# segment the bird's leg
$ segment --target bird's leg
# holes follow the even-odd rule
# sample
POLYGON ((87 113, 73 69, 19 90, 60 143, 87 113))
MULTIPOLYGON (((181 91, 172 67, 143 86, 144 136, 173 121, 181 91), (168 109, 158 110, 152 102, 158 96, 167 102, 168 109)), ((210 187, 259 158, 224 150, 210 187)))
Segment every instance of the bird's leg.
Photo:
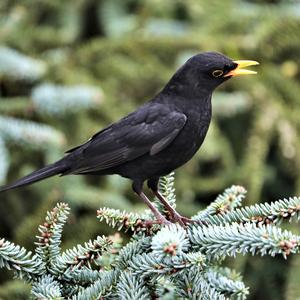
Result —
POLYGON ((178 222, 180 225, 185 226, 189 223, 195 222, 195 221, 180 215, 168 202, 162 195, 159 191, 158 188, 159 177, 154 179, 151 179, 147 181, 148 186, 152 191, 154 194, 165 207, 166 209, 170 214, 170 220, 173 222, 178 222))
POLYGON ((142 190, 143 184, 142 182, 134 181, 132 186, 133 190, 143 201, 149 208, 155 216, 157 220, 157 222, 147 222, 147 225, 150 225, 150 223, 166 224, 165 225, 170 224, 170 223, 159 211, 152 203, 148 198, 143 192, 142 190))
POLYGON ((168 202, 161 194, 159 191, 153 191, 153 192, 155 195, 162 203, 169 212, 171 215, 171 221, 178 222, 179 224, 184 226, 188 224, 188 223, 192 223, 195 222, 194 220, 190 219, 179 214, 168 202))

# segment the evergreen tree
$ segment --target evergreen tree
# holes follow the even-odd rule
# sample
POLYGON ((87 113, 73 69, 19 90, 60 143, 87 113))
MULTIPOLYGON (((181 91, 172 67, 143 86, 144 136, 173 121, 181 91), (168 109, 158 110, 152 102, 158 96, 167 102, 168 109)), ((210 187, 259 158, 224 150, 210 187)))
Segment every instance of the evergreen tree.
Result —
MULTIPOLYGON (((118 0, 14 1, 2 0, 0 6, 0 182, 9 182, 59 158, 63 151, 83 142, 102 127, 119 118, 150 98, 163 86, 175 69, 194 53, 209 50, 216 50, 236 59, 250 58, 262 63, 257 77, 230 81, 215 94, 213 101, 214 119, 203 147, 193 160, 176 174, 177 193, 181 200, 176 203, 180 212, 190 216, 199 211, 198 217, 214 209, 209 203, 231 184, 242 184, 250 192, 244 204, 255 210, 256 204, 272 209, 266 203, 289 195, 299 195, 299 92, 300 38, 299 4, 297 0, 226 0, 222 1, 188 0, 183 1, 165 0, 118 0)), ((72 224, 64 229, 64 249, 68 249, 100 234, 109 235, 115 231, 92 217, 96 209, 106 207, 142 214, 144 208, 133 196, 128 182, 118 177, 96 178, 92 177, 85 179, 76 176, 62 179, 54 178, 26 188, 1 195, 0 208, 0 235, 33 252, 34 231, 41 221, 41 216, 58 202, 66 202, 73 209, 69 219, 72 224)), ((294 299, 300 295, 298 276, 299 256, 295 255, 287 262, 283 259, 238 256, 233 260, 227 259, 222 266, 230 266, 243 273, 245 281, 250 288, 252 299, 294 299)), ((0 273, 0 299, 26 299, 28 288, 18 281, 11 281, 10 273, 3 268, 0 273)), ((235 209, 240 215, 228 214, 232 219, 210 219, 216 227, 248 215, 246 211, 235 209)), ((162 280, 161 286, 167 287, 172 295, 172 282, 162 280)), ((299 233, 298 226, 292 223, 283 226, 299 233)), ((123 241, 131 237, 129 230, 123 241)), ((124 281, 131 279, 122 274, 124 281)), ((106 210, 114 216, 115 211, 106 210)))
MULTIPOLYGON (((240 207, 246 192, 241 186, 233 186, 228 189, 206 208, 193 217, 194 223, 185 228, 175 224, 163 227, 149 223, 154 217, 148 210, 141 214, 103 208, 97 210, 97 216, 100 221, 104 220, 111 226, 120 230, 130 231, 130 241, 123 247, 118 237, 99 237, 65 251, 61 251, 62 231, 70 210, 66 203, 58 203, 52 211, 48 212, 44 223, 40 225, 34 254, 19 246, 4 239, 0 239, 0 266, 14 271, 16 277, 26 281, 31 285, 31 294, 34 299, 153 299, 246 299, 249 292, 240 275, 233 270, 222 266, 226 257, 249 253, 253 255, 281 255, 285 258, 300 251, 300 236, 279 227, 278 223, 288 220, 300 221, 300 197, 281 200, 268 204, 259 204, 252 206, 240 207)), ((161 189, 172 205, 176 204, 173 183, 173 173, 161 181, 161 189)))

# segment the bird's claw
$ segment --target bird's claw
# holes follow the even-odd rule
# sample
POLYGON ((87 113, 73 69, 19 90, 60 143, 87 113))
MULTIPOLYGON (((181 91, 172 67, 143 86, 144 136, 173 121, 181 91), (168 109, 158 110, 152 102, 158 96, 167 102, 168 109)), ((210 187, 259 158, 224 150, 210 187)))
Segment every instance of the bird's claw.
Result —
POLYGON ((181 214, 175 213, 174 213, 170 219, 171 222, 175 223, 179 223, 181 226, 186 227, 190 224, 197 224, 206 225, 208 224, 204 221, 193 220, 186 217, 179 215, 181 214))
POLYGON ((177 213, 173 213, 171 217, 170 216, 170 221, 174 223, 179 223, 181 226, 186 227, 188 224, 192 223, 196 222, 195 221, 186 217, 182 216, 181 215, 177 213))
POLYGON ((186 227, 190 224, 197 224, 206 225, 208 224, 204 221, 193 220, 183 216, 182 217, 179 213, 173 215, 168 220, 164 218, 158 218, 155 220, 147 220, 143 222, 142 226, 146 228, 149 228, 153 226, 154 225, 159 225, 168 226, 172 224, 173 223, 177 223, 181 225, 182 227, 186 227))
POLYGON ((170 225, 171 223, 171 222, 164 218, 158 218, 160 219, 152 220, 147 220, 143 222, 143 226, 146 227, 151 227, 156 224, 163 225, 170 225))

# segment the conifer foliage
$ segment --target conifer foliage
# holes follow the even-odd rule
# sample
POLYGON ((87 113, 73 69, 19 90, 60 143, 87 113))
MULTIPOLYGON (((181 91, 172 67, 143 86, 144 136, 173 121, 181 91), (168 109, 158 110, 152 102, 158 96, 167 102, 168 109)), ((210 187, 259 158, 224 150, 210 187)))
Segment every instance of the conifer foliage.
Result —
MULTIPOLYGON (((137 299, 246 299, 249 292, 238 273, 224 266, 224 259, 229 256, 234 257, 238 254, 267 255, 281 255, 285 258, 300 251, 300 237, 289 231, 281 229, 278 225, 281 221, 300 221, 300 197, 291 198, 277 201, 270 204, 258 204, 254 206, 239 207, 246 193, 245 189, 239 186, 233 186, 224 191, 209 207, 201 211, 193 218, 195 222, 184 228, 176 224, 165 226, 148 223, 154 218, 149 211, 139 214, 104 208, 97 211, 99 221, 105 220, 110 226, 129 232, 131 237, 129 243, 123 244, 118 235, 97 237, 85 243, 64 251, 61 248, 63 227, 67 221, 70 209, 66 203, 58 203, 46 216, 44 223, 39 226, 35 252, 33 253, 4 239, 0 239, 0 266, 14 271, 16 277, 22 279, 31 285, 31 296, 36 299, 137 299)), ((173 206, 176 202, 173 173, 161 180, 160 188, 173 206)))
MULTIPOLYGON (((60 158, 64 151, 82 143, 98 131, 131 111, 152 97, 164 86, 176 69, 193 54, 204 51, 218 51, 234 59, 252 59, 260 62, 257 76, 230 80, 213 94, 213 117, 208 134, 201 149, 190 162, 176 173, 177 194, 181 198, 176 204, 174 190, 163 190, 166 182, 162 181, 162 191, 172 206, 176 205, 182 214, 198 220, 205 219, 214 229, 214 235, 221 246, 219 229, 241 232, 259 230, 258 225, 269 230, 286 220, 296 221, 298 216, 298 198, 285 199, 271 204, 274 199, 300 194, 300 108, 299 104, 300 84, 300 4, 298 0, 121 0, 74 0, 52 1, 4 0, 0 0, 0 184, 6 184, 60 158), (244 199, 243 188, 232 201, 225 194, 209 205, 215 197, 235 182, 247 188, 248 196, 244 199)), ((141 234, 151 238, 157 229, 144 230, 142 220, 151 218, 150 212, 138 213, 143 207, 131 191, 130 182, 114 176, 100 177, 67 176, 63 178, 54 178, 0 196, 0 236, 32 251, 34 233, 45 211, 52 209, 56 202, 66 202, 72 210, 67 222, 73 224, 64 227, 63 250, 100 234, 110 235, 118 228, 128 236, 141 234), (90 216, 98 209, 97 217, 102 223, 90 216), (106 225, 115 225, 115 230, 106 225)), ((250 291, 248 299, 294 300, 300 297, 300 255, 294 255, 286 262, 279 254, 278 258, 240 255, 233 259, 228 259, 230 266, 242 273, 250 291)), ((28 299, 30 285, 11 279, 9 272, 4 268, 0 272, 0 299, 28 299)), ((174 288, 180 286, 168 277, 156 278, 157 287, 146 286, 151 295, 155 293, 165 299, 173 299, 177 293, 174 288)), ((209 283, 219 278, 239 278, 225 269, 216 268, 210 272, 209 283)), ((48 290, 57 291, 55 281, 50 288, 47 284, 54 274, 37 279, 48 290)), ((114 257, 106 254, 101 259, 105 270, 110 270, 114 257)), ((299 224, 284 222, 281 227, 299 233, 299 224)), ((293 245, 282 241, 283 254, 293 253, 293 245)), ((209 251, 196 247, 206 257, 215 251, 211 244, 209 251)), ((125 291, 124 285, 115 283, 114 292, 125 291)), ((40 255, 47 249, 41 243, 36 253, 40 255)), ((189 236, 189 246, 183 253, 191 253, 192 243, 189 236)), ((207 237, 201 236, 201 245, 207 245, 207 237)), ((265 240, 266 254, 272 254, 270 248, 265 240)), ((129 282, 128 274, 117 277, 129 282)), ((121 245, 116 237, 116 252, 121 245)), ((207 290, 207 286, 201 281, 202 289, 207 290)), ((126 270, 127 255, 123 262, 126 270)), ((113 274, 107 272, 106 279, 113 274)), ((133 286, 141 282, 136 279, 133 286)), ((244 249, 250 250, 245 242, 244 249)))

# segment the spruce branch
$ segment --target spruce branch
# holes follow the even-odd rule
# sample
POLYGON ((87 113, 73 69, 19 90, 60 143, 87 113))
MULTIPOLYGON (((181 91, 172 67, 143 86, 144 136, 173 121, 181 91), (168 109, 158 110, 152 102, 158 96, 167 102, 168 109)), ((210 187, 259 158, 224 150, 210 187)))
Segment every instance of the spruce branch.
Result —
POLYGON ((41 61, 27 56, 13 49, 6 47, 1 46, 0 49, 0 78, 7 78, 15 80, 25 80, 30 81, 37 80, 45 74, 47 67, 45 63, 41 61))
POLYGON ((118 279, 118 282, 116 286, 116 298, 127 300, 146 300, 151 298, 150 294, 145 284, 141 279, 137 277, 132 275, 132 273, 127 271, 128 272, 122 272, 118 279))
POLYGON ((176 286, 170 277, 171 276, 160 276, 159 278, 158 276, 155 286, 155 294, 159 299, 166 300, 170 300, 177 299, 177 295, 176 286))
POLYGON ((69 208, 67 204, 63 203, 58 203, 52 211, 47 213, 47 215, 43 224, 39 226, 40 236, 37 236, 38 240, 37 244, 36 252, 38 256, 45 264, 48 269, 54 265, 57 258, 60 254, 60 250, 61 239, 63 227, 67 220, 69 213, 69 208))
POLYGON ((215 289, 225 295, 229 297, 233 297, 235 299, 242 300, 246 299, 246 298, 249 293, 248 289, 242 281, 240 275, 234 272, 228 268, 219 268, 213 267, 206 270, 205 275, 207 282, 215 289))
POLYGON ((161 275, 171 275, 175 274, 180 271, 195 266, 200 270, 205 266, 205 256, 201 252, 197 252, 185 254, 178 256, 166 257, 162 259, 158 258, 155 253, 151 252, 152 253, 146 253, 135 256, 130 262, 129 267, 133 274, 139 276, 143 278, 151 276, 152 278, 156 278, 161 275))
POLYGON ((203 274, 195 269, 184 272, 177 283, 177 294, 181 297, 185 299, 192 299, 215 300, 226 300, 230 299, 222 294, 222 293, 218 291, 213 287, 210 284, 206 279, 203 274))
POLYGON ((142 253, 144 254, 137 255, 131 260, 129 264, 129 268, 133 273, 135 275, 139 276, 143 278, 149 276, 151 276, 163 274, 171 274, 174 269, 169 258, 163 261, 157 257, 154 253, 142 253))
MULTIPOLYGON (((40 226, 36 252, 34 256, 23 248, 0 239, 0 266, 14 270, 19 278, 23 278, 32 284, 32 295, 37 299, 97 299, 101 298, 142 299, 157 298, 166 300, 177 299, 246 299, 248 291, 239 275, 228 269, 220 267, 226 256, 235 256, 240 253, 247 254, 271 255, 282 254, 285 258, 290 254, 300 252, 300 237, 287 230, 282 230, 278 225, 281 219, 299 220, 299 197, 282 200, 269 204, 262 204, 238 209, 245 192, 243 188, 234 186, 226 191, 207 209, 196 215, 205 217, 205 224, 192 223, 186 229, 176 224, 161 226, 157 224, 145 228, 144 223, 152 220, 152 216, 129 213, 107 208, 98 210, 97 219, 104 220, 112 227, 132 229, 130 241, 122 247, 122 239, 119 233, 108 237, 103 236, 74 247, 61 253, 62 230, 69 213, 68 204, 58 203, 52 211, 48 212, 44 223, 40 226), (272 224, 266 224, 267 219, 272 220, 272 224)), ((174 196, 174 191, 171 187, 168 191, 174 196)))
POLYGON ((88 287, 80 290, 77 294, 72 297, 72 300, 83 300, 90 299, 88 300, 98 299, 102 296, 108 296, 111 292, 111 290, 115 283, 116 283, 118 272, 114 271, 102 271, 101 273, 101 277, 88 287))
POLYGON ((145 227, 142 220, 142 216, 136 213, 130 213, 123 211, 122 213, 120 210, 107 208, 104 207, 97 210, 97 217, 99 221, 103 221, 103 220, 110 226, 114 228, 117 227, 117 230, 120 230, 124 228, 126 232, 129 228, 132 231, 137 232, 141 230, 145 230, 145 227))
POLYGON ((33 89, 31 97, 33 104, 35 110, 41 113, 48 115, 61 116, 70 113, 94 107, 100 103, 103 97, 102 91, 97 87, 84 85, 70 86, 63 86, 51 84, 48 83, 39 85, 33 89))
MULTIPOLYGON (((172 172, 168 175, 160 178, 159 185, 159 191, 160 191, 162 195, 175 210, 176 208, 176 197, 174 183, 175 179, 174 174, 176 173, 172 172)), ((164 212, 166 215, 168 212, 162 204, 161 202, 156 199, 155 199, 154 203, 159 210, 164 212)))
POLYGON ((96 265, 99 270, 99 268, 101 269, 110 270, 115 263, 117 259, 119 256, 120 251, 123 246, 123 240, 119 232, 117 232, 113 235, 108 236, 108 238, 111 244, 109 246, 107 250, 102 252, 102 254, 98 256, 95 260, 95 265, 96 265))
POLYGON ((206 217, 206 222, 209 224, 222 225, 235 222, 251 222, 259 224, 280 224, 283 220, 294 221, 299 222, 300 218, 300 197, 290 197, 289 199, 285 199, 276 201, 271 203, 262 203, 244 207, 227 213, 223 215, 214 215, 206 217))
MULTIPOLYGON (((94 270, 89 268, 85 266, 84 266, 79 269, 74 269, 70 267, 64 270, 58 277, 66 282, 68 282, 69 286, 75 287, 79 287, 86 286, 86 285, 94 283, 94 282, 102 277, 102 270, 94 270)), ((54 273, 58 271, 54 270, 54 273)))
POLYGON ((59 283, 50 275, 45 275, 40 278, 40 279, 33 283, 31 293, 36 299, 47 299, 60 300, 64 299, 62 296, 61 291, 61 287, 59 283))
POLYGON ((151 247, 154 255, 155 255, 159 258, 163 258, 167 256, 175 256, 180 255, 187 251, 190 244, 186 232, 181 226, 174 224, 171 225, 163 228, 152 238, 151 247))
POLYGON ((247 192, 242 186, 237 186, 233 185, 232 187, 226 189, 223 193, 224 194, 219 195, 216 200, 211 203, 205 210, 201 211, 191 219, 196 220, 204 221, 211 216, 218 215, 223 216, 221 215, 225 215, 237 207, 241 205, 242 200, 244 199, 247 192))
POLYGON ((137 240, 134 240, 130 242, 121 249, 118 256, 116 260, 116 267, 121 268, 119 269, 123 270, 128 267, 129 262, 136 256, 150 249, 151 243, 150 245, 151 238, 149 237, 141 237, 137 240))
POLYGON ((210 257, 223 256, 223 255, 234 256, 239 253, 246 254, 246 253, 275 256, 277 254, 282 254, 285 258, 292 253, 298 253, 300 249, 300 237, 286 230, 270 225, 258 225, 249 223, 243 224, 233 223, 222 226, 212 225, 207 227, 193 226, 189 232, 189 238, 194 248, 204 252, 210 257))
POLYGON ((48 150, 49 146, 53 146, 60 147, 65 143, 65 139, 62 133, 49 126, 29 121, 26 121, 10 117, 0 116, 0 120, 1 136, 5 142, 10 143, 20 144, 29 148, 36 149, 48 150))
MULTIPOLYGON (((82 245, 78 245, 72 249, 66 250, 65 252, 58 256, 53 267, 53 271, 57 274, 64 274, 63 276, 65 279, 72 280, 73 275, 67 277, 68 273, 71 273, 79 269, 85 268, 85 270, 89 269, 92 270, 97 264, 97 259, 105 252, 109 251, 112 247, 112 240, 107 237, 102 237, 98 236, 95 240, 91 240, 87 242, 82 245)), ((77 273, 82 276, 83 274, 77 273)))
POLYGON ((17 278, 23 279, 27 281, 31 281, 39 275, 43 274, 45 271, 45 265, 39 257, 35 255, 32 256, 32 253, 28 251, 24 248, 20 246, 5 240, 6 239, 0 239, 0 268, 4 267, 10 270, 14 270, 17 278))

